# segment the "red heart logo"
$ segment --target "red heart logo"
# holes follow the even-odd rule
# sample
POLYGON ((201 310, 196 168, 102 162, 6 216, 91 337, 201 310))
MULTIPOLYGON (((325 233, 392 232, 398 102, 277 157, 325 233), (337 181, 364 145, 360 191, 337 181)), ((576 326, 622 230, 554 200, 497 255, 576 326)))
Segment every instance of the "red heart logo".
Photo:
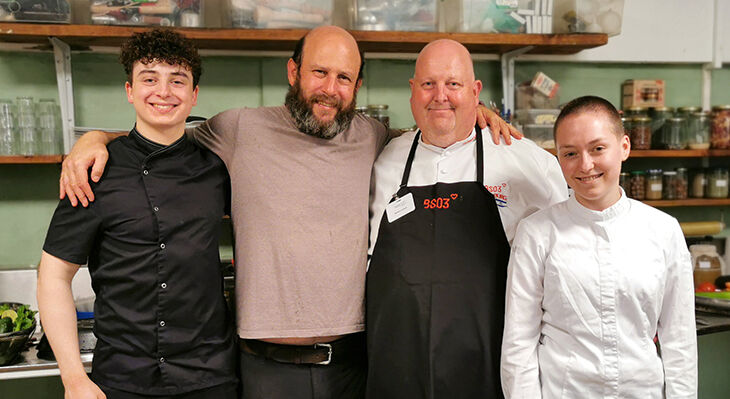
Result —
POLYGON ((458 194, 451 194, 450 196, 452 200, 455 200, 458 196, 458 194))

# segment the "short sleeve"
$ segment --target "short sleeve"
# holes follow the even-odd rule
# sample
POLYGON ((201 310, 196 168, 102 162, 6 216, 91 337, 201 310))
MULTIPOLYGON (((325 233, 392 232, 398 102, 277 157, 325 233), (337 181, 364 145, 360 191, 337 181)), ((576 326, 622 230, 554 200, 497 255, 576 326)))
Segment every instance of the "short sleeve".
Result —
POLYGON ((81 265, 86 264, 101 227, 101 220, 97 215, 96 204, 92 202, 87 208, 81 207, 73 207, 67 199, 60 201, 53 215, 47 234, 43 248, 45 252, 70 263, 81 265))

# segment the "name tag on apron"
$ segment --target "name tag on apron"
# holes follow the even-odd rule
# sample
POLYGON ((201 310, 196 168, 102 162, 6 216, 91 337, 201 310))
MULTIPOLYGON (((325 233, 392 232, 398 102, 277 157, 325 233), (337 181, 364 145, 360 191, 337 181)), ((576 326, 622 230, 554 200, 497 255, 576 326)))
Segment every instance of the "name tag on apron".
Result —
POLYGON ((415 205, 412 193, 409 193, 389 203, 386 208, 386 213, 389 223, 393 222, 405 215, 415 210, 415 205))

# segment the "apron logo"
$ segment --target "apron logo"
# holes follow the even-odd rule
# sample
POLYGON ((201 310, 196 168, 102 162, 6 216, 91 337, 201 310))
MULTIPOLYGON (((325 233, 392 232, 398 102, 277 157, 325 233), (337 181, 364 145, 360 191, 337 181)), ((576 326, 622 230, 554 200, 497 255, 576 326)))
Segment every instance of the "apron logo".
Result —
POLYGON ((430 199, 424 199, 424 209, 448 209, 451 204, 451 200, 455 200, 458 198, 458 194, 450 194, 450 197, 442 197, 430 199))

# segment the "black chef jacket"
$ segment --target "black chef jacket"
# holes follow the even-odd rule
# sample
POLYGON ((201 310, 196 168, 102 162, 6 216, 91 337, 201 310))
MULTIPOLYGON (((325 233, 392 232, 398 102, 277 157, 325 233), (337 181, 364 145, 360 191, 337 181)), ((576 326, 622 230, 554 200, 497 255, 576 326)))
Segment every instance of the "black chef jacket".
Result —
POLYGON ((108 144, 109 158, 105 172, 98 184, 91 183, 97 199, 86 208, 73 208, 66 199, 60 202, 53 216, 44 245, 44 251, 68 262, 88 265, 96 298, 94 306, 97 342, 92 365, 92 380, 102 385, 125 391, 150 395, 172 395, 236 381, 233 323, 225 305, 219 255, 219 233, 222 217, 229 203, 230 186, 225 165, 216 155, 193 144, 185 136, 168 146, 162 146, 147 140, 133 128, 128 137, 121 137, 108 144))

